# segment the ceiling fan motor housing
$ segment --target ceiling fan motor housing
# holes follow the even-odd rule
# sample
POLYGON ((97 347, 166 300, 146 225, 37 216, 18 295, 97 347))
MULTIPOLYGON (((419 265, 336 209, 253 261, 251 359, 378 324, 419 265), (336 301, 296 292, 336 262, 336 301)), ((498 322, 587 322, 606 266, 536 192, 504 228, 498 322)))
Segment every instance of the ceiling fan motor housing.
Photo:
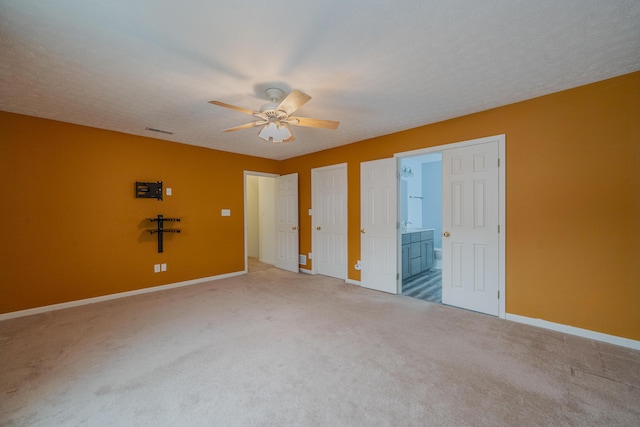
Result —
POLYGON ((265 91, 267 96, 272 102, 276 103, 281 99, 284 94, 284 91, 278 88, 269 88, 265 91))
POLYGON ((282 111, 278 111, 277 108, 280 104, 279 100, 281 99, 284 93, 281 89, 275 88, 269 88, 265 90, 266 94, 272 102, 268 103, 261 106, 260 111, 265 118, 271 122, 278 122, 286 118, 287 116, 286 112, 282 111))

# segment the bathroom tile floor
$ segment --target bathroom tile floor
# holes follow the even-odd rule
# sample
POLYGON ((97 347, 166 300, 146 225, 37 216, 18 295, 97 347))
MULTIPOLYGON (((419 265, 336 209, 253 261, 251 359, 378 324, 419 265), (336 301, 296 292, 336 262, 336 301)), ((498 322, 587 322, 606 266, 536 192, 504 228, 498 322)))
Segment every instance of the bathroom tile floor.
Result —
POLYGON ((432 302, 441 303, 442 301, 442 271, 439 269, 432 269, 418 276, 403 280, 402 289, 402 295, 408 296, 432 302))

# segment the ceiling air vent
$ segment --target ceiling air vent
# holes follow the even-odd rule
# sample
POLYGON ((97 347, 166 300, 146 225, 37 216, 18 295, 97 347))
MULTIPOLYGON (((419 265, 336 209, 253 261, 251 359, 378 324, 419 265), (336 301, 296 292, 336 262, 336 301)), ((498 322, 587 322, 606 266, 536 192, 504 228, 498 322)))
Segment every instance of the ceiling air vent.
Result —
POLYGON ((160 133, 169 135, 173 135, 174 133, 169 131, 157 129, 155 128, 147 127, 144 129, 151 131, 160 133))

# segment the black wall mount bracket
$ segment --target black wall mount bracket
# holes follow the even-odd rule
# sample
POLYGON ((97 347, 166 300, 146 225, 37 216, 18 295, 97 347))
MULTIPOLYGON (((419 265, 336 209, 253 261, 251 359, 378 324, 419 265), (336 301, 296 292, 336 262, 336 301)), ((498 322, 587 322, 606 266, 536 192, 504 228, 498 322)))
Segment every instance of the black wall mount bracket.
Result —
POLYGON ((159 201, 163 201, 163 188, 162 181, 154 182, 135 182, 135 198, 154 198, 159 201))

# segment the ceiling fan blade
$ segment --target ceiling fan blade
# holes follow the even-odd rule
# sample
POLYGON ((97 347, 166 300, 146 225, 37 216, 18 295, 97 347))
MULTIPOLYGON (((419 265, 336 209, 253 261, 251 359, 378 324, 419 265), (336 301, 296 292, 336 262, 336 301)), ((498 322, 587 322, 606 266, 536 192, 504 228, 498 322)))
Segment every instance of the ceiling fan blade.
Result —
POLYGON ((337 129, 340 122, 301 117, 289 117, 287 121, 290 124, 300 126, 320 128, 331 129, 337 129))
POLYGON ((258 122, 253 122, 227 129, 223 130, 223 132, 230 132, 245 129, 250 128, 261 125, 266 124, 266 122, 256 121, 258 122))
POLYGON ((280 104, 275 110, 281 110, 286 112, 287 116, 291 114, 311 99, 311 97, 297 90, 293 90, 280 104))
POLYGON ((208 103, 212 104, 217 105, 222 107, 231 109, 248 114, 252 115, 256 112, 243 108, 228 104, 218 101, 213 100, 208 103))

